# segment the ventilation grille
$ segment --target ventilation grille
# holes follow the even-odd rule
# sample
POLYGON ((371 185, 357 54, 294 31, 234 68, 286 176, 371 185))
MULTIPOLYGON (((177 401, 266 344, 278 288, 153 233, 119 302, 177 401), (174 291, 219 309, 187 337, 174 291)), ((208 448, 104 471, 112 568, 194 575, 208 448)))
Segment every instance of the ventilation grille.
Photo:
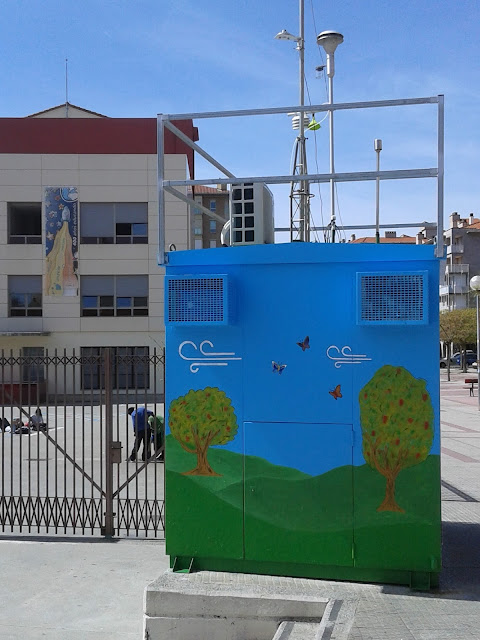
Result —
POLYGON ((359 324, 425 324, 427 320, 427 272, 415 272, 413 273, 367 273, 358 274, 359 307, 358 320, 359 324))
POLYGON ((167 315, 166 322, 170 323, 185 324, 229 324, 228 301, 228 281, 225 275, 219 276, 187 277, 167 277, 167 315))

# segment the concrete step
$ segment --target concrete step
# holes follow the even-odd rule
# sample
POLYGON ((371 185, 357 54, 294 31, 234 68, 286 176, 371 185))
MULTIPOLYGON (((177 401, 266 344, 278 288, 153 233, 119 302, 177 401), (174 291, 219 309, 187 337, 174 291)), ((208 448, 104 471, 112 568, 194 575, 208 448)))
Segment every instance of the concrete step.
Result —
POLYGON ((272 640, 319 640, 320 627, 320 623, 302 622, 284 621, 279 626, 272 640))

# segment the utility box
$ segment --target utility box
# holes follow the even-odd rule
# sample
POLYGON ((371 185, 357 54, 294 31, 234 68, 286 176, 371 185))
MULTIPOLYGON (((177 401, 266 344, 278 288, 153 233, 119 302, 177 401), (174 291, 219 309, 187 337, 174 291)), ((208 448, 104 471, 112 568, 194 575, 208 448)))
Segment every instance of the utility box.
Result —
POLYGON ((166 276, 166 546, 174 570, 203 569, 279 575, 399 583, 426 589, 436 584, 441 565, 439 394, 438 260, 431 245, 290 244, 241 247, 170 253, 166 276))

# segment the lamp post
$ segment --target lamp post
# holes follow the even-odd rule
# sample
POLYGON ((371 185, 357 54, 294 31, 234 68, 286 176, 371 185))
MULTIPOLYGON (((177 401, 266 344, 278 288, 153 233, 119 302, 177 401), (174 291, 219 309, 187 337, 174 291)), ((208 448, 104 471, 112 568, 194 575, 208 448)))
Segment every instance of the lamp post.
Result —
MULTIPOLYGON (((293 182, 291 183, 290 204, 290 239, 308 242, 310 241, 310 200, 309 185, 307 181, 293 182)), ((299 36, 295 36, 284 29, 276 35, 275 39, 292 41, 297 43, 296 49, 299 53, 299 106, 304 107, 304 0, 299 0, 299 36)), ((305 114, 302 110, 299 114, 299 134, 296 140, 294 155, 295 159, 292 174, 304 175, 308 173, 307 166, 305 131, 305 114)))
MULTIPOLYGON (((329 97, 328 104, 333 104, 333 79, 335 71, 334 62, 334 56, 337 46, 343 42, 344 38, 342 34, 334 31, 323 31, 317 37, 317 44, 322 46, 326 52, 327 64, 327 71, 329 90, 329 97)), ((336 225, 335 204, 335 183, 332 177, 330 181, 330 190, 331 212, 330 220, 331 236, 332 243, 335 243, 335 229, 336 225)), ((330 173, 334 174, 334 142, 333 119, 333 110, 329 110, 329 117, 330 158, 330 173)))
POLYGON ((479 306, 480 288, 480 276, 478 275, 471 278, 470 283, 470 288, 476 292, 476 318, 477 340, 477 383, 478 409, 480 410, 480 344, 480 310, 479 306))

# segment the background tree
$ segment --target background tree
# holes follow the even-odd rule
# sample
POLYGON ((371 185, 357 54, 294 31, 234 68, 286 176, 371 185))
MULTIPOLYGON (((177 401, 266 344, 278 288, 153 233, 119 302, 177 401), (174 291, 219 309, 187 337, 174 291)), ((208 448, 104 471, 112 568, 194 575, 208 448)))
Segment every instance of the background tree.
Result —
POLYGON ((457 345, 462 352, 461 364, 464 372, 466 371, 466 365, 465 350, 467 345, 476 341, 476 310, 472 308, 466 309, 458 309, 440 314, 440 338, 447 343, 447 350, 448 356, 447 367, 449 367, 450 349, 450 345, 452 342, 457 345))
POLYGON ((169 427, 172 434, 184 450, 197 456, 197 466, 184 474, 188 475, 219 476, 211 467, 207 458, 208 448, 213 445, 222 445, 232 440, 236 435, 238 428, 237 421, 231 401, 224 392, 217 388, 208 387, 197 391, 191 390, 184 396, 180 396, 171 402, 169 410, 169 427))
POLYGON ((397 504, 395 497, 395 482, 400 471, 418 464, 426 459, 433 441, 434 413, 430 397, 426 388, 425 380, 414 378, 405 368, 386 365, 377 371, 370 381, 361 390, 359 396, 364 458, 369 466, 386 478, 385 498, 376 511, 390 511, 401 512, 405 511, 397 504))

